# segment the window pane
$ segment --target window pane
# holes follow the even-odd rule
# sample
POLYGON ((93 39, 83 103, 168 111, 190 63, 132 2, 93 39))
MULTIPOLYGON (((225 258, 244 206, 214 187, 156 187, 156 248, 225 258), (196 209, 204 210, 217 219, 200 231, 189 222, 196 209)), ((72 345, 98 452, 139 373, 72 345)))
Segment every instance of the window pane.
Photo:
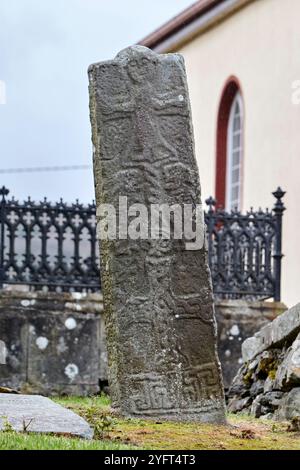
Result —
MULTIPOLYGON (((232 201, 236 201, 237 202, 239 198, 239 186, 233 186, 231 192, 232 201)), ((235 205, 237 205, 236 203, 235 205)))
POLYGON ((233 170, 232 173, 232 182, 233 186, 235 184, 239 184, 240 178, 240 172, 238 167, 237 169, 233 170))
POLYGON ((241 134, 239 133, 237 134, 235 134, 233 138, 233 149, 239 148, 240 147, 241 139, 241 134))
POLYGON ((241 127, 241 122, 239 114, 238 116, 235 116, 234 121, 233 131, 236 132, 234 131, 239 131, 241 127))
POLYGON ((242 104, 240 94, 237 95, 232 105, 228 127, 227 152, 227 209, 240 209, 241 178, 241 161, 243 152, 242 145, 242 135, 243 119, 242 104))
POLYGON ((240 150, 236 150, 238 151, 233 152, 232 166, 234 167, 239 165, 240 163, 240 150))

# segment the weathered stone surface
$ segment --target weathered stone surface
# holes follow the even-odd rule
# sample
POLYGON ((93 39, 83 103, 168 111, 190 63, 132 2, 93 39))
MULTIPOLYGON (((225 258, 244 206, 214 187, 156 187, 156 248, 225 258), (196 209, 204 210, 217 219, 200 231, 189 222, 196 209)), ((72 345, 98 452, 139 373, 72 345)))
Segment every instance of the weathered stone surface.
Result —
POLYGON ((4 341, 0 340, 0 365, 2 365, 6 364, 6 359, 7 353, 6 346, 4 341))
POLYGON ((273 409, 277 409, 280 404, 281 400, 283 397, 284 393, 281 391, 273 391, 271 392, 265 393, 261 398, 261 404, 264 406, 269 407, 273 409))
POLYGON ((285 395, 281 402, 280 406, 275 416, 279 420, 290 420, 294 418, 300 417, 300 387, 292 389, 289 393, 285 395))
POLYGON ((258 330, 272 321, 280 314, 286 311, 287 307, 282 302, 258 302, 242 300, 217 300, 215 303, 216 316, 218 327, 218 351, 222 369, 225 390, 229 388, 233 380, 243 361, 241 347, 243 342, 248 338, 253 336, 258 330))
MULTIPOLYGON (((216 351, 216 333, 210 276, 208 267, 206 247, 193 251, 187 251, 184 240, 123 240, 101 240, 101 268, 110 370, 110 388, 114 404, 124 415, 181 420, 199 420, 224 423, 224 401, 220 367, 216 351)), ((195 156, 188 93, 183 59, 179 54, 158 55, 143 47, 137 46, 123 51, 112 61, 96 64, 89 68, 91 117, 93 132, 95 181, 97 205, 108 203, 118 208, 119 196, 128 197, 128 206, 140 202, 149 209, 151 204, 200 203, 200 188, 195 156)))
POLYGON ((270 392, 275 389, 274 382, 274 380, 272 378, 268 377, 267 378, 264 383, 264 393, 266 393, 270 392))
POLYGON ((262 352, 261 349, 261 344, 260 339, 256 337, 256 335, 253 337, 249 338, 245 340, 242 346, 242 356, 243 362, 251 361, 260 352, 262 352))
POLYGON ((263 380, 258 380, 254 382, 253 383, 250 388, 250 395, 255 397, 258 395, 263 393, 264 391, 264 387, 265 381, 263 380))
POLYGON ((250 414, 256 417, 270 417, 281 420, 290 419, 300 416, 300 334, 297 335, 300 326, 298 321, 299 305, 287 311, 255 335, 254 341, 248 339, 244 344, 247 350, 247 357, 252 359, 245 362, 238 372, 228 393, 230 400, 229 410, 233 412, 249 412, 249 400, 244 404, 243 399, 250 396, 250 414), (252 348, 255 343, 258 348, 252 348), (253 354, 248 352, 252 350, 253 354))
POLYGON ((278 368, 275 379, 274 387, 279 389, 288 390, 296 386, 300 386, 300 334, 297 338, 287 352, 285 358, 278 368))
POLYGON ((262 395, 258 395, 254 400, 252 403, 250 410, 250 414, 256 418, 259 418, 262 414, 262 408, 261 401, 262 395))
POLYGON ((74 413, 44 397, 40 396, 10 395, 12 394, 0 394, 0 430, 3 430, 8 423, 17 431, 23 431, 41 433, 45 433, 66 434, 89 439, 93 438, 93 432, 89 425, 80 417, 74 413))
POLYGON ((242 353, 244 362, 253 360, 252 359, 257 355, 271 347, 274 348, 280 346, 291 338, 295 338, 300 331, 300 303, 288 310, 258 332, 255 336, 248 339, 242 344, 242 353))
POLYGON ((244 378, 244 377, 247 372, 246 367, 242 366, 242 368, 240 368, 239 372, 235 377, 229 390, 227 396, 230 399, 235 397, 242 398, 246 397, 250 395, 250 388, 252 384, 252 380, 249 384, 244 378))
MULTIPOLYGON (((255 397, 251 405, 250 414, 256 418, 259 418, 263 416, 267 416, 270 417, 271 413, 274 417, 274 414, 280 405, 283 396, 283 392, 271 392, 264 394, 260 394, 255 397)), ((244 408, 237 411, 245 412, 244 408)))
POLYGON ((232 413, 237 413, 241 411, 246 409, 252 402, 250 397, 247 397, 239 399, 238 398, 234 398, 228 402, 228 410, 232 413))
POLYGON ((258 365, 256 372, 256 378, 264 380, 268 378, 274 378, 276 371, 281 360, 282 355, 280 349, 272 349, 263 352, 259 357, 258 365))

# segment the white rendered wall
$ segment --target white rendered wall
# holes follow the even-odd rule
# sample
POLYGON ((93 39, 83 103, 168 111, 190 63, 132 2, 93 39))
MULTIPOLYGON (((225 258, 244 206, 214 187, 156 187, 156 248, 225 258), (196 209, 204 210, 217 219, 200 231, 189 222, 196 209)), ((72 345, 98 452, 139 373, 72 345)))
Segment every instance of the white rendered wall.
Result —
POLYGON ((292 104, 292 83, 296 80, 300 80, 300 0, 257 0, 226 20, 179 49, 185 57, 192 105, 197 156, 202 186, 203 198, 215 194, 215 172, 217 115, 222 91, 228 78, 233 75, 237 77, 241 83, 245 110, 245 120, 243 182, 243 211, 251 207, 272 207, 274 200, 270 193, 279 185, 288 192, 285 198, 287 210, 284 216, 283 250, 285 254, 283 262, 283 273, 282 300, 290 306, 300 301, 300 105, 292 104))

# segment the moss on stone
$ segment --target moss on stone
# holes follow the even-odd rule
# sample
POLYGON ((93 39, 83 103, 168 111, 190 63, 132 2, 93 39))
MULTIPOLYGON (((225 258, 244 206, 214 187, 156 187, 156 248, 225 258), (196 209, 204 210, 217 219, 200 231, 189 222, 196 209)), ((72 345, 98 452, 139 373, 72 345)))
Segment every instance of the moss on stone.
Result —
POLYGON ((271 380, 275 380, 277 369, 278 368, 274 369, 273 369, 268 372, 268 376, 271 380))
POLYGON ((251 385, 253 381, 253 372, 249 370, 248 371, 247 373, 243 375, 243 380, 246 385, 251 386, 251 385))
POLYGON ((269 377, 272 380, 276 379, 275 378, 278 367, 278 361, 276 358, 272 357, 266 357, 261 359, 258 366, 258 376, 261 378, 265 378, 269 377))

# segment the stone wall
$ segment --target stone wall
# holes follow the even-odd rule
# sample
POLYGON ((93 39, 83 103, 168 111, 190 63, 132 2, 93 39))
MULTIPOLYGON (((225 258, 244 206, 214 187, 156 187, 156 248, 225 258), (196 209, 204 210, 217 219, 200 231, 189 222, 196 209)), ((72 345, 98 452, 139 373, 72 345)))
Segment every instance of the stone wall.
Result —
POLYGON ((225 389, 229 387, 238 370, 243 362, 242 357, 241 345, 245 339, 252 336, 262 327, 282 313, 286 310, 286 306, 278 302, 252 302, 241 300, 224 300, 215 302, 217 324, 218 322, 218 341, 219 357, 221 362, 225 389))
POLYGON ((28 392, 41 393, 47 395, 64 394, 85 395, 99 392, 99 381, 106 379, 106 360, 103 323, 101 314, 103 309, 102 296, 98 294, 23 292, 13 290, 0 292, 0 341, 2 345, 2 360, 5 364, 0 366, 0 385, 28 392))
MULTIPOLYGON (((5 386, 25 391, 42 393, 46 395, 65 394, 83 395, 97 393, 107 380, 105 339, 102 295, 96 294, 23 292, 13 290, 0 292, 0 386, 5 386)), ((285 305, 278 303, 269 302, 217 301, 216 306, 216 315, 218 324, 219 354, 223 371, 225 388, 228 388, 242 362, 241 345, 246 338, 251 336, 263 326, 285 310, 285 305)))
POLYGON ((257 418, 261 417, 282 420, 295 420, 300 424, 300 304, 298 304, 265 326, 252 337, 247 339, 242 346, 243 364, 234 379, 228 394, 229 402, 229 410, 234 413, 247 413, 257 418))

